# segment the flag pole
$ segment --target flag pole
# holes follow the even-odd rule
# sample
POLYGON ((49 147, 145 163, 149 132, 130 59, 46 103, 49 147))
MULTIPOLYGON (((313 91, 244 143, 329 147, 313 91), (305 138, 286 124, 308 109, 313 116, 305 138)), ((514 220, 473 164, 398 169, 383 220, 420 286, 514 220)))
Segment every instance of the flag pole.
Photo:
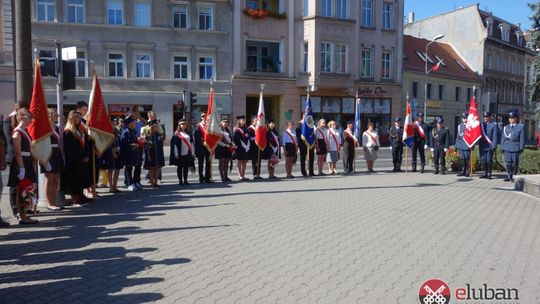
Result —
MULTIPOLYGON (((357 142, 354 143, 354 147, 353 166, 353 172, 356 173, 356 146, 359 141, 359 138, 356 138, 357 142)), ((355 96, 355 120, 356 120, 356 114, 358 110, 358 91, 357 89, 355 96)), ((359 121, 357 122, 355 121, 355 125, 358 123, 358 136, 360 136, 360 123, 359 121)), ((354 130, 353 133, 354 135, 354 130)))
POLYGON ((405 152, 406 164, 406 173, 408 173, 408 153, 409 147, 406 145, 405 144, 406 148, 405 152))
MULTIPOLYGON (((210 153, 209 159, 210 167, 210 176, 209 178, 210 182, 213 182, 213 165, 214 151, 209 151, 210 153)), ((208 118, 206 114, 205 119, 205 126, 206 128, 205 135, 206 133, 208 129, 208 118)), ((213 81, 211 78, 210 82, 210 86, 211 92, 213 89, 213 81)), ((204 141, 204 137, 206 136, 202 136, 204 141)), ((208 114, 208 110, 207 108, 207 112, 208 114)), ((204 158, 204 155, 203 156, 204 158)))
POLYGON ((92 144, 92 181, 91 186, 92 194, 94 201, 97 197, 96 192, 96 173, 95 154, 95 146, 96 145, 92 144))

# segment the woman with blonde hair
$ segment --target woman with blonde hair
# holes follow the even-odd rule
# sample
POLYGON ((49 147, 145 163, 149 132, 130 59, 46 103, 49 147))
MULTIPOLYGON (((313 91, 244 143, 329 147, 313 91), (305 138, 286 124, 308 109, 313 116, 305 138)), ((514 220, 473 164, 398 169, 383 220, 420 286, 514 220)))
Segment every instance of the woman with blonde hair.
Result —
POLYGON ((43 172, 45 176, 45 186, 46 196, 48 203, 48 209, 54 211, 64 209, 56 205, 56 198, 59 187, 60 174, 64 168, 64 162, 60 144, 60 140, 59 129, 55 126, 58 116, 55 108, 49 108, 47 111, 49 122, 53 133, 50 137, 52 149, 52 153, 49 162, 46 166, 41 165, 41 172, 43 172))
POLYGON ((316 151, 317 157, 318 175, 322 176, 325 175, 323 171, 324 165, 325 160, 328 152, 328 129, 326 126, 326 119, 319 119, 318 126, 315 131, 317 140, 316 151))
POLYGON ((366 161, 368 169, 368 172, 372 173, 373 171, 374 162, 377 158, 378 151, 380 145, 378 133, 374 131, 374 124, 370 121, 367 126, 367 130, 363 134, 363 142, 362 140, 363 145, 364 157, 366 161))
POLYGON ((328 134, 327 138, 328 144, 328 153, 326 158, 329 168, 330 174, 334 175, 337 173, 336 169, 336 165, 338 161, 340 156, 339 152, 341 148, 342 140, 341 136, 339 132, 336 128, 336 122, 332 120, 328 122, 328 134))
POLYGON ((77 207, 82 206, 81 196, 84 186, 84 182, 81 177, 85 174, 87 174, 84 170, 84 163, 88 164, 90 160, 88 156, 85 153, 85 144, 84 132, 81 124, 82 114, 74 110, 73 110, 69 112, 64 132, 63 141, 65 156, 65 171, 62 179, 65 193, 71 195, 72 201, 72 206, 77 207))
POLYGON ((287 178, 295 178, 292 174, 292 169, 296 159, 298 150, 298 141, 297 139, 293 121, 289 121, 287 125, 287 129, 282 133, 282 144, 284 147, 284 153, 286 160, 285 166, 287 178))

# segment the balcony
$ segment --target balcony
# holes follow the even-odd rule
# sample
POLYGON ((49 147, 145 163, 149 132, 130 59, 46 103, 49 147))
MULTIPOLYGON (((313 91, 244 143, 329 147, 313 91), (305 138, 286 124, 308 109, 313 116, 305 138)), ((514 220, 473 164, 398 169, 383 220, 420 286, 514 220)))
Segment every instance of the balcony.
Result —
POLYGON ((256 74, 261 75, 266 74, 270 74, 270 76, 280 76, 278 74, 282 72, 280 54, 280 44, 272 42, 252 41, 248 40, 246 43, 246 68, 245 70, 246 74, 256 74))
POLYGON ((263 19, 267 18, 282 19, 286 19, 287 15, 282 9, 281 4, 279 0, 247 0, 246 7, 243 11, 245 15, 253 19, 263 19))

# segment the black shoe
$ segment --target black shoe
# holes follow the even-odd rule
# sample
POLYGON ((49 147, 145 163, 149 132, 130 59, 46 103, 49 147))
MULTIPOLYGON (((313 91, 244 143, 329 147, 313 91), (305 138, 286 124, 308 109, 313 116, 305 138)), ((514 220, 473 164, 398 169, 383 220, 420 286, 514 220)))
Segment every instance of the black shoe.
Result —
POLYGON ((488 178, 487 174, 486 173, 482 174, 479 178, 481 179, 485 179, 488 178))
POLYGON ((232 180, 227 177, 225 179, 226 182, 231 182, 232 180))
POLYGON ((210 184, 215 183, 209 179, 205 179, 204 182, 205 183, 210 184))
POLYGON ((21 225, 28 225, 37 224, 38 222, 38 220, 20 220, 19 223, 21 225))
POLYGON ((456 175, 460 177, 465 176, 465 172, 463 171, 462 171, 458 174, 456 175))
POLYGON ((508 177, 507 177, 503 180, 506 182, 508 182, 512 180, 508 177))
POLYGON ((417 170, 418 169, 414 168, 410 171, 413 172, 417 172, 417 170))
POLYGON ((6 222, 5 221, 0 219, 0 228, 8 228, 10 227, 10 223, 6 222))
POLYGON ((252 178, 255 180, 259 180, 264 179, 260 176, 256 176, 252 178))
POLYGON ((307 173, 302 173, 303 178, 304 177, 307 177, 308 176, 307 173))
POLYGON ((424 173, 425 172, 423 167, 422 169, 421 167, 420 172, 420 173, 424 173))
POLYGON ((434 173, 435 175, 439 174, 439 171, 437 169, 434 173))
POLYGON ((445 169, 444 171, 443 169, 441 172, 441 175, 445 175, 446 173, 445 169))

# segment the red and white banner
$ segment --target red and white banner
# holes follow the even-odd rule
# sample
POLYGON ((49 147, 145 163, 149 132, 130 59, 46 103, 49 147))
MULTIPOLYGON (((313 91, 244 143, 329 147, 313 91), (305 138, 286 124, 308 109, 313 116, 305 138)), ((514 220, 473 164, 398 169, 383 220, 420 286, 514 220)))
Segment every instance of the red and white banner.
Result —
POLYGON ((471 100, 469 112, 467 119, 467 123, 465 129, 464 137, 463 138, 470 149, 482 136, 482 133, 476 103, 474 95, 471 100))
POLYGON ((93 81, 92 90, 90 94, 89 101, 88 119, 87 124, 89 136, 94 140, 95 145, 98 155, 103 154, 110 146, 114 141, 114 132, 103 98, 102 93, 97 76, 94 70, 93 75, 93 81))
POLYGON ((204 144, 209 151, 213 153, 215 149, 221 140, 222 135, 220 123, 219 118, 218 119, 219 114, 216 109, 214 97, 214 92, 213 88, 211 88, 208 105, 208 111, 206 117, 205 129, 204 136, 204 144))
POLYGON ((266 127, 265 116, 263 96, 262 90, 260 93, 259 106, 258 110, 256 126, 255 135, 255 142, 258 147, 261 151, 265 149, 267 144, 266 127))
POLYGON ((28 126, 28 132, 32 139, 31 148, 31 155, 43 165, 47 164, 52 154, 52 145, 50 139, 50 137, 53 133, 48 117, 47 106, 43 89, 40 70, 40 64, 38 59, 36 59, 35 66, 35 77, 33 91, 30 106, 30 111, 33 115, 33 119, 28 126))

